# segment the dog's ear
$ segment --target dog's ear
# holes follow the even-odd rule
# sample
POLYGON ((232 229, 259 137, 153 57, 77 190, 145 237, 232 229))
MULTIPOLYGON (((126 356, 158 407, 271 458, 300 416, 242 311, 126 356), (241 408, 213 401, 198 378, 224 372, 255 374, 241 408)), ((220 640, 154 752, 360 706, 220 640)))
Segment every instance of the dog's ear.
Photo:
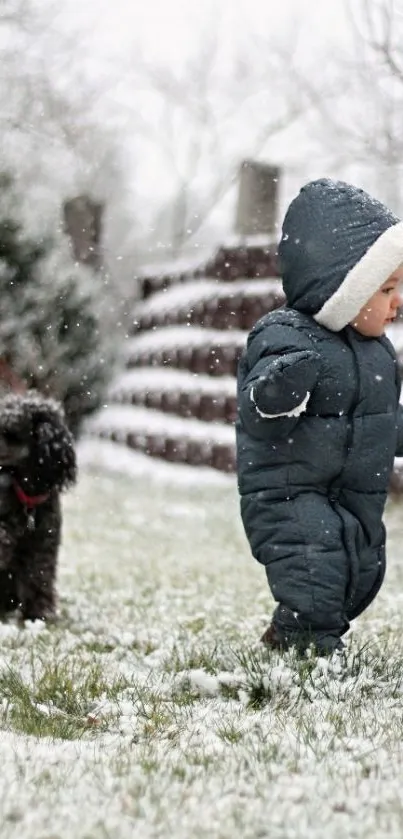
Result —
POLYGON ((63 423, 54 423, 47 418, 39 421, 35 429, 37 467, 49 485, 56 486, 61 490, 66 489, 76 482, 77 475, 77 466, 74 439, 71 433, 63 423))

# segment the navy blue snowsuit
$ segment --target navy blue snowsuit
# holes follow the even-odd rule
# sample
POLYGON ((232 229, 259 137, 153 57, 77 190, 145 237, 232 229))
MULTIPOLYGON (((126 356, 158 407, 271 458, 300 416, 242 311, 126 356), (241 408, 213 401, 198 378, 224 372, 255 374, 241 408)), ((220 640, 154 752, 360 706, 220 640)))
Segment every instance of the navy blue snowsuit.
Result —
POLYGON ((329 652, 341 646, 340 639, 352 620, 366 608, 378 592, 385 574, 385 531, 382 519, 394 454, 403 454, 403 421, 399 404, 400 382, 394 350, 388 338, 365 338, 348 325, 364 304, 403 260, 403 224, 385 207, 360 190, 343 183, 323 180, 306 185, 291 205, 285 218, 279 254, 287 305, 263 317, 252 330, 239 365, 238 380, 237 459, 242 520, 254 557, 265 566, 270 588, 277 605, 272 621, 276 636, 285 647, 293 643, 303 649, 312 641, 320 652, 329 652))

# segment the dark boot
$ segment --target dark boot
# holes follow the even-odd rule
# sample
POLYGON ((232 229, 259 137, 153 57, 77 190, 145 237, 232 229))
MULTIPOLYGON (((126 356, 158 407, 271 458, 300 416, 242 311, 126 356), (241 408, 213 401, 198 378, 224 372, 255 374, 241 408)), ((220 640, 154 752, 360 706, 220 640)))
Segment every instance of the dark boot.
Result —
POLYGON ((272 649, 283 650, 287 648, 281 642, 277 634, 274 625, 270 624, 261 637, 259 641, 267 647, 272 649))

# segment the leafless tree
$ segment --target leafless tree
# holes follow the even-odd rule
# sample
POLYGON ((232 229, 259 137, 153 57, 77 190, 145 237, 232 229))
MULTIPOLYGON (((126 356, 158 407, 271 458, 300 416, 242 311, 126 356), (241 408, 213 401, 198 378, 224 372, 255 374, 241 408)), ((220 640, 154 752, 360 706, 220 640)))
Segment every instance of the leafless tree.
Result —
MULTIPOLYGON (((114 298, 125 298, 133 285, 132 272, 118 259, 123 253, 127 235, 129 211, 125 172, 125 159, 116 129, 116 123, 109 119, 105 103, 105 87, 87 73, 83 59, 85 52, 81 47, 82 32, 73 27, 65 29, 59 19, 61 5, 54 0, 0 0, 0 169, 9 171, 14 177, 15 188, 19 193, 16 205, 25 227, 33 236, 62 235, 62 206, 65 200, 84 193, 105 204, 103 239, 104 269, 103 278, 114 298)), ((112 87, 116 78, 109 72, 112 87)))
POLYGON ((148 150, 152 146, 167 185, 168 197, 155 215, 152 226, 154 239, 161 241, 172 255, 178 254, 191 241, 195 241, 217 207, 235 184, 242 159, 253 157, 258 159, 266 155, 271 141, 297 122, 305 112, 307 100, 296 87, 288 85, 284 72, 285 55, 293 55, 292 36, 283 53, 267 38, 248 37, 230 54, 224 55, 220 31, 210 22, 210 28, 200 39, 198 48, 184 66, 169 67, 165 64, 143 65, 140 69, 142 84, 153 104, 154 119, 150 120, 147 136, 148 150))
POLYGON ((361 181, 399 213, 403 210, 403 10, 401 0, 356 0, 355 4, 345 0, 344 6, 350 34, 350 43, 343 54, 328 56, 333 80, 325 89, 321 80, 299 76, 299 82, 311 104, 309 120, 311 133, 330 170, 343 176, 358 172, 361 181), (328 91, 333 90, 330 107, 328 91))
POLYGON ((58 21, 58 4, 53 0, 0 0, 0 147, 2 154, 2 165, 15 172, 32 208, 36 196, 40 195, 36 215, 39 226, 43 223, 40 208, 49 203, 49 210, 56 217, 64 199, 80 192, 87 192, 103 199, 123 181, 119 174, 119 146, 113 135, 113 128, 96 112, 101 95, 99 88, 86 76, 78 59, 79 51, 78 34, 73 31, 64 32, 58 21))

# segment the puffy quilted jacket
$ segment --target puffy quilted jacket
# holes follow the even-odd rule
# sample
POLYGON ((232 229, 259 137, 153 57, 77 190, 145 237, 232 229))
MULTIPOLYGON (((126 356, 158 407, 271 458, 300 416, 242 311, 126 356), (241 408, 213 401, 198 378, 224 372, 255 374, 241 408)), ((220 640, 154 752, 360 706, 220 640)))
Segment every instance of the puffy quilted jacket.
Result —
POLYGON ((394 454, 403 454, 403 423, 399 403, 400 385, 395 353, 388 338, 365 338, 347 324, 403 259, 403 224, 385 208, 361 191, 340 182, 317 181, 307 186, 292 204, 284 223, 280 254, 288 305, 263 317, 252 330, 238 370, 237 460, 242 520, 254 557, 265 566, 271 591, 278 604, 273 622, 277 634, 285 643, 294 642, 303 647, 313 641, 319 650, 329 651, 337 647, 350 621, 369 605, 381 586, 385 571, 385 532, 382 519, 394 454), (333 305, 337 293, 342 301, 333 305), (342 285, 348 293, 340 296, 342 285))

